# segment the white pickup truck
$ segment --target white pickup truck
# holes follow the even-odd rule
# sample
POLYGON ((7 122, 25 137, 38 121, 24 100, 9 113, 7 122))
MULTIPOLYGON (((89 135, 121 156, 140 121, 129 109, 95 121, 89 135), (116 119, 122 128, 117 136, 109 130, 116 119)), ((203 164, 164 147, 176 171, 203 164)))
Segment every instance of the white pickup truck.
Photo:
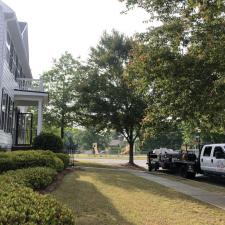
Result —
POLYGON ((225 176, 225 144, 208 144, 203 146, 201 150, 197 152, 190 151, 186 152, 176 152, 166 151, 158 153, 159 152, 148 152, 148 160, 147 164, 148 164, 149 171, 153 169, 156 170, 160 168, 171 170, 171 171, 180 173, 181 176, 189 178, 194 178, 197 173, 209 175, 214 175, 225 176))
POLYGON ((207 173, 211 174, 220 175, 225 175, 225 144, 212 144, 208 145, 204 145, 201 151, 200 158, 200 167, 203 172, 207 174, 207 173))

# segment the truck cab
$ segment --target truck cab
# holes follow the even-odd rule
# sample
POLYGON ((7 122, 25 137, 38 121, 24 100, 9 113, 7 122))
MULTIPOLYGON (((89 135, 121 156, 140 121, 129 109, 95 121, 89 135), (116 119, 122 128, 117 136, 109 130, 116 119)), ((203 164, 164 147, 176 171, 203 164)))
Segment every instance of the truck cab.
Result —
POLYGON ((225 144, 211 144, 209 145, 204 145, 201 152, 200 157, 200 167, 203 172, 207 174, 208 173, 218 175, 225 175, 225 144))

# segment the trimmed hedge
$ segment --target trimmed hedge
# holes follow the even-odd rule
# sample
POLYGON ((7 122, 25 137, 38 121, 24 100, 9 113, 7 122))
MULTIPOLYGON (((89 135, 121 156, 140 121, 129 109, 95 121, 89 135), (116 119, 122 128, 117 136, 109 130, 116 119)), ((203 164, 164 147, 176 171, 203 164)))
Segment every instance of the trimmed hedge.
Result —
POLYGON ((48 150, 50 150, 56 153, 64 152, 63 151, 63 143, 62 139, 58 136, 55 135, 51 133, 41 133, 41 134, 34 138, 33 145, 35 149, 48 150))
POLYGON ((56 171, 61 171, 65 168, 63 162, 57 155, 50 151, 38 151, 32 150, 34 151, 18 151, 14 152, 0 153, 0 172, 4 172, 10 170, 14 170, 23 168, 34 167, 48 167, 58 170, 56 171))
POLYGON ((48 225, 76 225, 71 211, 54 199, 45 195, 41 195, 33 191, 43 189, 53 182, 57 174, 56 170, 59 171, 63 170, 64 166, 64 160, 66 164, 66 158, 63 154, 59 156, 52 152, 48 151, 17 151, 19 152, 0 153, 0 172, 8 171, 1 175, 0 176, 0 224, 3 225, 48 225), (38 166, 46 166, 44 167, 36 167, 38 166), (63 161, 59 159, 63 158, 63 161))
POLYGON ((3 225, 38 225, 38 224, 45 225, 55 224, 56 225, 73 225, 75 224, 73 216, 70 210, 63 206, 55 200, 47 196, 41 195, 32 191, 32 189, 23 186, 15 183, 8 183, 1 181, 0 184, 0 224, 3 225))
POLYGON ((67 168, 69 166, 70 162, 70 156, 68 154, 60 153, 56 153, 56 156, 62 160, 64 164, 64 168, 67 168))
POLYGON ((49 185, 53 182, 57 174, 56 170, 52 169, 53 168, 41 167, 35 167, 37 168, 32 168, 20 169, 12 171, 9 171, 0 176, 0 181, 4 181, 8 183, 10 182, 14 182, 21 185, 32 188, 34 190, 38 190, 46 188, 49 185))

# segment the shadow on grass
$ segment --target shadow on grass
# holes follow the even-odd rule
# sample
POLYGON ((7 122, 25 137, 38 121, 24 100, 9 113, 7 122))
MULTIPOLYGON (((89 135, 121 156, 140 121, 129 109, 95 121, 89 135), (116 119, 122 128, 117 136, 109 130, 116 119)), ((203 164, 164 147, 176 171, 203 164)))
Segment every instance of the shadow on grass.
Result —
POLYGON ((115 208, 108 198, 101 194, 92 183, 79 179, 79 174, 76 172, 73 173, 68 175, 64 179, 64 181, 60 188, 53 193, 52 194, 56 199, 69 206, 72 210, 75 216, 76 224, 81 225, 135 225, 128 221, 120 215, 120 214, 115 208))
MULTIPOLYGON (((201 201, 197 200, 189 196, 159 184, 152 181, 146 180, 145 179, 125 172, 118 171, 101 171, 93 169, 88 169, 88 173, 93 173, 93 177, 94 176, 103 183, 124 189, 129 192, 130 190, 131 194, 133 191, 138 192, 145 192, 154 195, 160 196, 168 199, 175 200, 183 201, 183 200, 191 202, 199 202, 201 201), (105 175, 107 172, 107 176, 105 175)), ((201 205, 202 204, 206 205, 209 207, 214 207, 206 203, 201 202, 201 205)))

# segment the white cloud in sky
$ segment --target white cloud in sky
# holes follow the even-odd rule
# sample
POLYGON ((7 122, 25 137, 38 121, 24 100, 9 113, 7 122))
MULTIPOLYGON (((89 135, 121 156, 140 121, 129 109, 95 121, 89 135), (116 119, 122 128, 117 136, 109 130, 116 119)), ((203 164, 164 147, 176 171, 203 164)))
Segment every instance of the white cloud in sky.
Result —
POLYGON ((51 67, 53 58, 57 58, 66 51, 72 53, 74 57, 80 56, 84 59, 88 56, 89 48, 96 45, 104 30, 110 31, 115 29, 128 35, 132 35, 136 32, 143 32, 147 26, 142 22, 148 18, 147 14, 142 9, 136 9, 130 12, 126 15, 121 15, 121 11, 125 9, 125 6, 117 0, 38 0, 4 0, 4 2, 12 8, 16 13, 18 20, 28 22, 29 41, 30 51, 30 64, 34 78, 51 67))

